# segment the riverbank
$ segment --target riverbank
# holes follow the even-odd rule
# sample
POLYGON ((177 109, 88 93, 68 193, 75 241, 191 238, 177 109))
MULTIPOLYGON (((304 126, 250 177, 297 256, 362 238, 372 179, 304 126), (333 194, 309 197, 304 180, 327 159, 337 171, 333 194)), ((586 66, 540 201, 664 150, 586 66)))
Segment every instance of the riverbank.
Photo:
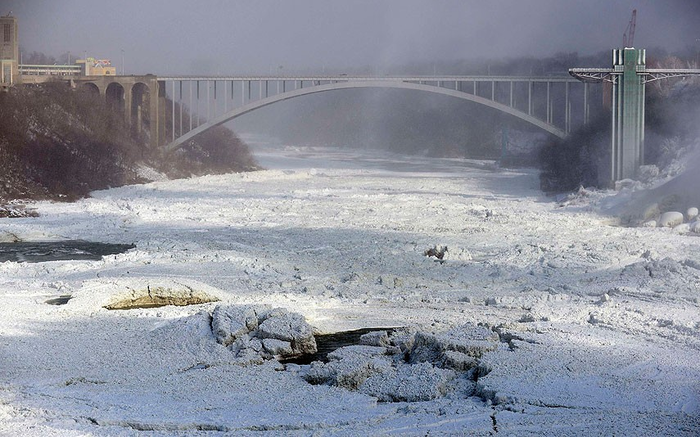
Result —
MULTIPOLYGON (((226 128, 218 127, 203 133, 177 152, 167 155, 148 147, 148 138, 144 132, 137 132, 124 122, 123 114, 110 107, 99 97, 88 91, 69 88, 66 82, 50 82, 40 85, 14 87, 0 95, 0 217, 23 216, 26 212, 19 201, 34 200, 72 201, 89 195, 91 191, 130 184, 147 182, 165 177, 174 178, 255 170, 259 168, 244 142, 226 128)), ((168 138, 176 126, 168 126, 168 138)), ((185 122, 189 120, 187 112, 183 111, 185 122)))

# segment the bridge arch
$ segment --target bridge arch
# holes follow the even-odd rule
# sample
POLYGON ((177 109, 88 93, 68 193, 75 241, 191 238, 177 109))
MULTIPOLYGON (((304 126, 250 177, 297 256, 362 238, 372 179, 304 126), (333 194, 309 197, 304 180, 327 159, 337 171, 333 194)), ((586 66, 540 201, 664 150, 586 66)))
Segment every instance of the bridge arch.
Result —
POLYGON ((566 132, 554 126, 536 118, 513 107, 475 95, 452 89, 418 83, 397 81, 370 81, 354 82, 350 81, 333 83, 304 88, 282 93, 259 100, 229 111, 207 122, 176 139, 165 147, 167 151, 173 151, 179 148, 189 140, 202 132, 260 108, 282 101, 306 95, 336 90, 363 88, 390 88, 414 90, 450 96, 484 105, 511 115, 523 120, 547 132, 560 138, 566 137, 566 132))
POLYGON ((95 83, 91 82, 86 82, 80 85, 80 89, 85 92, 100 96, 101 92, 99 88, 95 83))
POLYGON ((105 90, 106 102, 109 107, 113 108, 118 111, 123 112, 124 107, 125 103, 125 89, 120 83, 116 82, 112 82, 107 85, 105 90))

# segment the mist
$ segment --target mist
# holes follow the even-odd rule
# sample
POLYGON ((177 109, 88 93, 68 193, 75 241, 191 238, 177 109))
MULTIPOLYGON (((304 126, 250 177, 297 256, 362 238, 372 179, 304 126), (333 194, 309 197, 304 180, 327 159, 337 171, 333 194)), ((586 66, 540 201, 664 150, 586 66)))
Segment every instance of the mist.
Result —
POLYGON ((85 55, 111 59, 121 72, 122 65, 128 74, 221 74, 319 72, 325 69, 356 69, 362 67, 377 73, 389 72, 400 65, 456 60, 482 60, 529 56, 540 57, 569 52, 589 54, 619 46, 632 9, 639 10, 635 45, 648 48, 660 47, 670 51, 700 48, 700 33, 696 28, 700 13, 694 0, 680 0, 659 2, 634 0, 615 1, 597 0, 580 1, 534 0, 525 2, 513 0, 495 2, 391 0, 379 2, 366 0, 347 2, 321 0, 277 1, 151 1, 93 2, 85 0, 68 0, 57 2, 2 0, 0 14, 11 12, 19 18, 20 43, 24 52, 38 51, 56 56, 70 51, 74 57, 85 55))

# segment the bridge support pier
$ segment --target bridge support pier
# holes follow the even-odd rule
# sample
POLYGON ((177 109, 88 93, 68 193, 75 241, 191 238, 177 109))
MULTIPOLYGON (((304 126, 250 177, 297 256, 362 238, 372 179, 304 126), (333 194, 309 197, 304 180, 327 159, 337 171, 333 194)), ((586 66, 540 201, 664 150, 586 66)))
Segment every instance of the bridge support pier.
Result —
POLYGON ((644 162, 645 92, 644 73, 646 68, 645 63, 645 49, 626 48, 613 50, 613 69, 616 74, 613 81, 611 161, 611 168, 610 177, 612 182, 629 178, 634 178, 638 169, 644 162))
MULTIPOLYGON (((166 85, 164 81, 157 81, 157 95, 156 102, 157 106, 154 113, 157 114, 156 118, 155 134, 155 141, 151 141, 151 147, 160 147, 166 140, 166 94, 166 85)), ((154 127, 151 125, 151 138, 154 138, 154 127)), ((173 94, 173 100, 172 104, 174 109, 175 100, 173 94)), ((173 122, 173 132, 175 127, 173 122)))

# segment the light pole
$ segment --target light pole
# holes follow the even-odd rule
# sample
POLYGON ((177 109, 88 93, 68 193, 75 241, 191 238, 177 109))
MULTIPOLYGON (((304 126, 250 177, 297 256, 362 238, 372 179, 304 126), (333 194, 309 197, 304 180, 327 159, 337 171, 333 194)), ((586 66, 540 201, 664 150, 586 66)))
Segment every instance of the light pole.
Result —
POLYGON ((122 75, 125 75, 125 54, 124 49, 121 49, 122 61, 122 75))

